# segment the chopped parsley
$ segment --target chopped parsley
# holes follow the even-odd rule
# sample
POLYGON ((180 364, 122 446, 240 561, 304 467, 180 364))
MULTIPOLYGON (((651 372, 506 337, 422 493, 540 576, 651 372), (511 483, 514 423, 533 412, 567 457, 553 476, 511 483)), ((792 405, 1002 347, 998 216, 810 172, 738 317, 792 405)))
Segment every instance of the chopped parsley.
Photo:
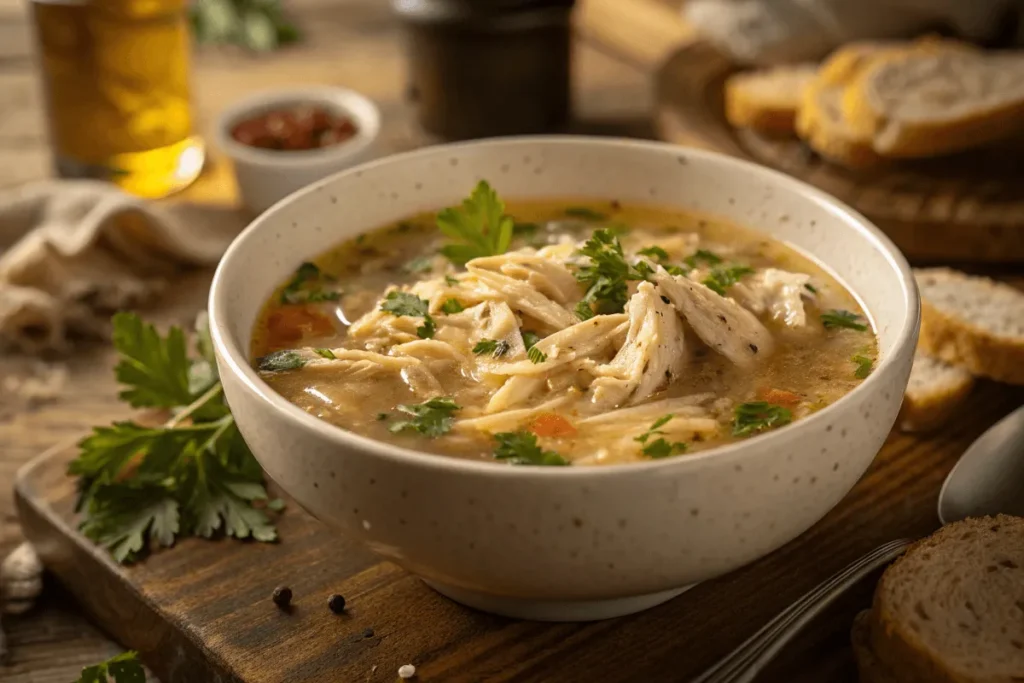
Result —
POLYGON ((669 254, 662 248, 656 245, 642 249, 637 252, 638 255, 654 258, 658 263, 663 263, 669 260, 669 254))
POLYGON ((582 300, 576 307, 575 312, 580 319, 585 320, 596 314, 619 313, 623 311, 627 300, 629 280, 643 280, 651 269, 645 264, 640 268, 630 266, 626 261, 622 247, 617 237, 607 230, 598 228, 577 253, 588 258, 587 264, 576 266, 575 278, 588 289, 582 300))
POLYGON ((442 303, 441 308, 442 312, 449 315, 458 313, 464 311, 464 307, 457 299, 449 298, 442 303))
POLYGON ((392 290, 386 296, 380 310, 398 316, 422 317, 425 323, 417 328, 417 335, 423 339, 431 338, 436 330, 435 322, 429 313, 429 302, 411 293, 392 290))
POLYGON ((290 281, 286 284, 281 293, 280 300, 281 304, 292 305, 338 300, 342 294, 338 291, 324 289, 324 283, 335 281, 334 277, 324 273, 316 264, 309 262, 304 262, 298 268, 290 281))
POLYGON ((317 348, 312 350, 318 355, 326 359, 333 360, 338 359, 331 349, 325 348, 317 348))
POLYGON ((535 346, 528 349, 527 355, 528 359, 534 364, 539 364, 545 362, 547 359, 547 355, 543 353, 540 349, 535 346))
POLYGON ((462 265, 474 258, 503 254, 509 247, 513 234, 514 222, 512 218, 504 214, 504 204, 487 182, 482 179, 468 198, 458 207, 447 208, 438 213, 436 220, 440 231, 454 241, 441 249, 441 253, 455 264, 462 265))
POLYGON ((472 352, 476 355, 489 355, 498 358, 506 354, 510 349, 509 343, 505 341, 499 341, 492 339, 482 339, 473 347, 472 352))
POLYGON ((685 263, 691 268, 696 268, 698 264, 703 262, 708 265, 717 265, 722 263, 723 259, 713 252, 706 250, 698 249, 694 254, 684 259, 685 263))
POLYGON ((497 443, 494 453, 494 457, 499 460, 503 460, 516 465, 557 466, 567 466, 571 464, 556 452, 542 449, 538 444, 536 435, 527 431, 520 430, 515 432, 495 433, 494 437, 497 443))
POLYGON ((804 288, 808 291, 814 294, 818 294, 818 290, 813 285, 809 283, 805 283, 804 288))
POLYGON ((874 360, 867 356, 858 354, 853 356, 851 359, 857 366, 854 372, 855 379, 864 379, 869 376, 872 371, 874 360))
POLYGON ((689 269, 676 265, 668 265, 664 266, 665 270, 670 274, 674 276, 685 276, 689 273, 689 269))
POLYGON ((410 417, 392 423, 388 428, 392 433, 398 433, 406 431, 413 431, 431 438, 435 438, 449 432, 454 421, 454 415, 461 407, 448 397, 435 397, 421 404, 396 406, 396 410, 404 416, 410 417))
POLYGON ((128 651, 117 655, 101 663, 83 668, 80 676, 74 683, 107 683, 111 681, 115 683, 146 683, 146 673, 136 651, 128 651))
POLYGON ((846 328, 858 331, 865 331, 869 328, 860 322, 863 318, 857 314, 844 310, 834 309, 821 314, 820 317, 822 323, 826 329, 846 328))
POLYGON ((258 368, 261 371, 271 372, 292 370, 300 368, 305 365, 305 361, 299 354, 294 351, 288 350, 279 350, 271 353, 259 359, 258 368))
POLYGON ((727 290, 738 282, 741 278, 754 272, 752 268, 745 266, 715 266, 711 272, 701 283, 720 295, 725 296, 727 290))
POLYGON ((529 350, 538 342, 542 339, 538 334, 528 331, 523 331, 521 334, 524 344, 525 348, 529 350))
POLYGON ((593 222, 607 221, 608 215, 586 207, 568 207, 564 212, 566 216, 593 222))
POLYGON ((665 433, 659 429, 674 418, 674 414, 667 414, 656 420, 645 433, 633 439, 642 444, 642 454, 653 459, 658 459, 682 454, 686 452, 688 445, 682 442, 668 442, 663 436, 651 441, 652 436, 663 434, 665 433))
POLYGON ((459 285, 459 280, 451 275, 446 274, 444 277, 446 284, 453 287, 459 285))
POLYGON ((737 436, 750 436, 765 431, 786 425, 792 421, 792 412, 785 407, 762 401, 739 404, 735 409, 732 435, 737 436))
POLYGON ((432 271, 434 267, 434 255, 425 255, 416 258, 406 263, 403 269, 406 272, 412 274, 422 274, 432 271))

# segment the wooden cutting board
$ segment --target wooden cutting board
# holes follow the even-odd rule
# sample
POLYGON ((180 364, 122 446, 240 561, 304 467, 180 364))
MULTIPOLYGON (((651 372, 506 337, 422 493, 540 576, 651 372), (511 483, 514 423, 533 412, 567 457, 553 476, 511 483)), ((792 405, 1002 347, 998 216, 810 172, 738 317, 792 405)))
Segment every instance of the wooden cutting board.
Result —
MULTIPOLYGON (((399 665, 414 663, 420 681, 599 681, 603 683, 689 680, 744 640, 780 610, 847 563, 888 539, 926 535, 937 526, 934 509, 941 482, 961 452, 988 426, 1024 401, 1024 390, 986 384, 978 389, 958 421, 927 440, 894 434, 856 489, 819 524, 790 544, 753 565, 698 586, 666 604, 634 616, 586 624, 545 624, 510 620, 472 611, 445 599, 393 564, 383 562, 289 504, 279 523, 281 542, 272 545, 190 539, 130 567, 120 567, 76 532, 73 482, 63 473, 75 450, 60 447, 38 457, 19 472, 15 491, 25 535, 36 544, 46 564, 102 628, 127 647, 140 650, 145 661, 164 683, 223 681, 235 683, 351 683, 395 681, 399 665), (289 614, 278 610, 269 597, 279 583, 293 588, 295 609, 289 614), (332 592, 346 596, 349 613, 337 617, 325 607, 332 592)), ((855 612, 868 604, 870 581, 814 624, 759 681, 852 683, 855 679, 847 635, 855 612)))
POLYGON ((724 117, 722 88, 725 78, 737 68, 707 43, 697 41, 678 48, 659 68, 656 78, 656 129, 662 139, 721 152, 772 167, 816 186, 854 207, 882 228, 911 259, 921 262, 962 262, 1019 263, 1024 260, 1024 167, 1020 163, 1020 145, 1008 150, 1006 145, 989 150, 918 162, 907 162, 856 173, 824 161, 797 139, 772 140, 731 127, 724 117))

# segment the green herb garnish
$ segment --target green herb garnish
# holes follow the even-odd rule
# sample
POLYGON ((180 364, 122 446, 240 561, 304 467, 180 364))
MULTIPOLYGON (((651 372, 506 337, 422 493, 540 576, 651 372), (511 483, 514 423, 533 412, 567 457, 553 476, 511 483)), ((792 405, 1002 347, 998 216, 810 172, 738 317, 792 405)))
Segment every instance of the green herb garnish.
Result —
POLYGON ((450 398, 444 397, 436 397, 420 404, 395 406, 398 412, 411 417, 411 419, 405 419, 395 422, 388 427, 392 433, 399 433, 405 431, 414 431, 430 438, 435 438, 449 432, 454 421, 454 415, 461 407, 450 398))
POLYGON ((714 265, 721 264, 723 260, 722 258, 713 252, 707 250, 699 249, 692 255, 683 260, 691 268, 696 268, 698 264, 702 262, 709 265, 714 265))
POLYGON ((520 430, 515 432, 495 433, 494 437, 498 444, 494 451, 494 457, 499 460, 503 460, 516 465, 555 466, 567 466, 571 464, 556 452, 543 450, 538 444, 536 435, 527 431, 520 430))
POLYGON ((804 288, 808 291, 814 294, 818 294, 818 291, 813 285, 809 283, 805 283, 804 288))
POLYGON ((317 348, 313 349, 314 353, 326 359, 333 360, 338 359, 331 349, 325 348, 317 348))
POLYGON ((608 215, 586 207, 568 207, 564 212, 566 216, 594 222, 607 221, 608 215))
POLYGON ((726 291, 732 286, 736 284, 742 277, 754 273, 752 268, 744 266, 732 266, 728 267, 714 267, 711 272, 701 283, 722 296, 726 296, 726 291))
POLYGON ((737 436, 748 436, 785 425, 792 421, 792 413, 788 408, 762 401, 739 404, 735 409, 732 435, 737 436))
POLYGON ((528 349, 527 355, 528 359, 534 364, 539 364, 545 362, 547 359, 547 355, 543 353, 540 349, 535 346, 528 349))
POLYGON ((676 276, 685 276, 689 273, 689 269, 676 265, 668 265, 664 266, 665 270, 671 275, 676 276))
MULTIPOLYGON (((241 437, 223 395, 204 326, 197 323, 199 357, 189 360, 181 329, 174 328, 163 338, 132 313, 117 313, 113 319, 115 348, 121 356, 117 371, 118 381, 126 386, 120 397, 136 407, 172 409, 173 417, 160 426, 150 427, 127 421, 97 428, 79 444, 79 456, 68 465, 68 473, 78 478, 79 498, 76 509, 83 514, 82 533, 108 550, 117 562, 133 561, 146 552, 151 542, 170 547, 181 536, 211 537, 217 533, 260 541, 276 541, 276 530, 262 510, 252 503, 268 501, 262 471, 241 437), (183 377, 188 377, 187 390, 183 389, 183 377)), ((294 365, 293 358, 272 353, 277 367, 294 365)))
POLYGON ((458 313, 464 311, 464 307, 457 299, 449 298, 442 303, 441 308, 442 312, 449 315, 458 313))
POLYGON ((396 316, 422 317, 425 323, 417 328, 417 334, 420 338, 425 339, 433 337, 436 327, 435 323, 429 312, 429 302, 411 293, 392 290, 386 296, 380 310, 390 313, 396 316))
POLYGON ((503 254, 508 248, 512 238, 514 223, 512 218, 504 214, 504 204, 486 181, 481 180, 472 193, 460 206, 445 209, 438 213, 436 220, 441 232, 456 242, 441 248, 441 253, 458 266, 474 258, 503 254))
POLYGON ((859 322, 863 317, 849 311, 834 309, 821 314, 820 317, 822 323, 826 329, 845 328, 852 329, 858 331, 867 331, 867 326, 859 322))
POLYGON ((271 353, 259 359, 257 367, 259 371, 271 372, 284 371, 298 369, 305 365, 305 361, 297 352, 290 350, 279 350, 271 353))
POLYGON ((646 432, 634 439, 643 445, 642 452, 646 457, 656 459, 678 455, 685 453, 688 447, 687 443, 679 442, 669 442, 663 438, 659 438, 652 441, 650 437, 665 433, 659 429, 674 418, 674 414, 667 414, 654 422, 646 432))
POLYGON ((145 671, 138 657, 138 653, 134 651, 128 651, 117 655, 101 663, 83 668, 80 677, 75 683, 133 683, 145 683, 146 679, 145 671))
POLYGON ((576 267, 575 278, 588 289, 575 310, 578 317, 585 320, 591 317, 594 313, 603 314, 618 313, 623 311, 628 296, 628 280, 643 280, 649 267, 638 269, 629 265, 626 261, 622 247, 617 237, 607 230, 598 228, 577 253, 590 259, 588 263, 576 267))
POLYGON ((459 285, 459 280, 451 275, 445 275, 444 278, 447 285, 453 287, 459 285))
POLYGON ((482 339, 473 347, 472 352, 476 355, 491 355, 496 358, 503 356, 510 350, 510 346, 508 342, 491 339, 482 339))
POLYGON ((282 290, 280 297, 280 303, 293 305, 337 300, 341 297, 341 292, 328 290, 323 288, 324 282, 333 282, 335 278, 323 272, 316 264, 309 262, 304 262, 299 267, 291 279, 282 290))
POLYGON ((648 256, 655 259, 657 262, 662 263, 666 262, 669 258, 669 254, 662 248, 658 246, 650 246, 638 251, 637 254, 643 256, 648 256))
POLYGON ((282 10, 280 0, 197 0, 191 4, 190 18, 196 42, 214 44, 235 44, 257 52, 267 52, 300 39, 301 35, 297 27, 286 19, 282 10))
POLYGON ((857 366, 854 372, 855 379, 864 379, 869 376, 872 371, 874 360, 868 356, 862 355, 854 355, 851 359, 857 366))
POLYGON ((421 274, 432 271, 434 267, 434 255, 425 255, 416 258, 410 261, 403 266, 404 271, 411 274, 421 274))
POLYGON ((523 331, 521 334, 524 344, 525 348, 529 350, 538 342, 542 339, 538 334, 528 331, 523 331))

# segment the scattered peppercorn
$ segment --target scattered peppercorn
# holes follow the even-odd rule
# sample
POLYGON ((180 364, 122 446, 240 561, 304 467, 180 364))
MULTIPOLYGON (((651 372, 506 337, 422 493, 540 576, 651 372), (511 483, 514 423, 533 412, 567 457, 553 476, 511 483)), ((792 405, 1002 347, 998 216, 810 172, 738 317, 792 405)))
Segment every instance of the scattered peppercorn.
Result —
POLYGON ((272 596, 273 602, 279 607, 283 609, 289 607, 293 596, 292 590, 286 586, 279 586, 274 589, 272 596))
POLYGON ((340 614, 345 611, 346 601, 342 595, 334 594, 329 597, 328 606, 333 613, 340 614))

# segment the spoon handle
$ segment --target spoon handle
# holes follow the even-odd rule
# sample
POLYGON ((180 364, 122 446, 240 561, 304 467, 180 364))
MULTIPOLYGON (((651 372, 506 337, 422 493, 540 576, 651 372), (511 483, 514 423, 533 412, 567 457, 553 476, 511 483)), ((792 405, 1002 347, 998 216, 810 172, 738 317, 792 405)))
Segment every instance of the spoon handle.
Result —
POLYGON ((901 554, 912 542, 907 540, 896 540, 885 544, 866 554, 814 588, 782 612, 736 649, 691 683, 750 683, 783 647, 811 620, 847 589, 878 568, 889 563, 901 554))

